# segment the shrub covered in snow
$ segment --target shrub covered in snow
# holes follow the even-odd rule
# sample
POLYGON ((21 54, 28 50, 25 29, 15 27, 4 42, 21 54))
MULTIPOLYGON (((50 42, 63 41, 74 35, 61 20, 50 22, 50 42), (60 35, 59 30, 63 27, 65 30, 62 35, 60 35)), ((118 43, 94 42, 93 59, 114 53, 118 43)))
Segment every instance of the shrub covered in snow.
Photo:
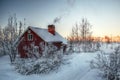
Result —
POLYGON ((34 57, 30 58, 23 59, 21 58, 16 58, 16 61, 14 63, 16 71, 17 71, 22 74, 27 75, 33 74, 48 73, 54 70, 58 69, 58 68, 64 60, 63 59, 63 53, 62 49, 58 50, 54 45, 50 44, 48 44, 50 45, 45 47, 47 48, 43 51, 42 55, 43 54, 41 57, 37 58, 34 57))
POLYGON ((68 47, 69 51, 67 52, 79 52, 77 53, 84 52, 92 52, 99 51, 101 46, 100 42, 93 42, 89 43, 87 42, 83 43, 79 42, 77 43, 73 43, 71 44, 70 42, 68 47))
POLYGON ((50 59, 46 58, 43 58, 39 59, 35 60, 37 59, 18 59, 18 61, 14 63, 16 71, 20 73, 25 75, 36 74, 45 73, 49 73, 51 71, 55 70, 60 66, 61 62, 60 60, 50 59))
POLYGON ((94 68, 99 69, 100 70, 100 74, 102 74, 102 77, 105 78, 107 79, 105 80, 120 80, 120 46, 119 46, 115 48, 113 52, 109 53, 106 53, 102 52, 99 54, 97 56, 94 61, 93 59, 91 62, 91 67, 94 68))

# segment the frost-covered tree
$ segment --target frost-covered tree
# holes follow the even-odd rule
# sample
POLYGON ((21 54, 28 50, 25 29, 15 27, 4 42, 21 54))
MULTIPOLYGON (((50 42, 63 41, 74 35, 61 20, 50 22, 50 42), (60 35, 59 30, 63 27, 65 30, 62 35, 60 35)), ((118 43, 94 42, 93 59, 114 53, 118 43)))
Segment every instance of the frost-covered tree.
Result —
POLYGON ((83 18, 81 23, 80 24, 80 29, 79 27, 80 30, 81 40, 83 47, 83 51, 87 52, 85 51, 91 51, 92 45, 92 38, 91 37, 92 33, 91 29, 91 25, 88 21, 87 19, 83 18))
POLYGON ((0 49, 2 47, 3 35, 3 31, 1 25, 0 27, 0 49))
POLYGON ((93 40, 91 36, 92 36, 91 25, 88 21, 87 19, 83 18, 80 24, 76 24, 72 29, 72 33, 71 34, 68 38, 68 39, 72 45, 72 48, 76 51, 77 49, 78 52, 82 51, 86 52, 90 51, 94 51, 93 46, 92 44, 93 40))
MULTIPOLYGON (((8 23, 4 28, 3 26, 2 33, 1 35, 0 33, 0 37, 2 34, 2 38, 1 45, 2 43, 3 52, 4 54, 8 54, 10 58, 11 64, 15 59, 17 51, 16 53, 16 47, 14 43, 17 38, 19 37, 18 33, 19 33, 18 29, 16 14, 13 15, 10 15, 8 19, 8 23)), ((22 26, 20 23, 20 28, 22 26)), ((22 33, 21 30, 20 32, 22 33)))
POLYGON ((19 25, 19 37, 22 33, 22 22, 20 20, 19 25))
POLYGON ((107 80, 120 80, 120 47, 119 45, 116 49, 115 47, 115 51, 111 53, 105 53, 101 52, 101 53, 97 55, 96 59, 91 61, 91 67, 97 69, 99 69, 101 73, 99 73, 103 75, 101 76, 107 80))
POLYGON ((16 23, 17 25, 16 18, 15 16, 10 16, 8 19, 8 24, 3 30, 4 37, 3 41, 3 45, 5 53, 9 55, 11 63, 15 60, 16 53, 15 50, 16 52, 14 45, 14 41, 15 41, 17 37, 17 33, 16 28, 17 28, 16 23))
POLYGON ((68 44, 69 50, 68 52, 74 52, 74 48, 76 47, 73 47, 77 45, 75 44, 79 44, 79 38, 80 40, 79 31, 79 26, 76 22, 75 26, 72 27, 72 29, 71 33, 67 38, 69 41, 69 46, 68 44))
POLYGON ((0 53, 1 51, 0 56, 1 56, 5 55, 3 49, 3 30, 1 26, 0 27, 0 53))
POLYGON ((2 33, 3 35, 2 31, 2 27, 0 25, 0 40, 2 37, 2 33))
POLYGON ((80 34, 83 42, 88 41, 90 38, 92 33, 91 30, 91 26, 87 19, 83 18, 81 23, 80 24, 80 34))

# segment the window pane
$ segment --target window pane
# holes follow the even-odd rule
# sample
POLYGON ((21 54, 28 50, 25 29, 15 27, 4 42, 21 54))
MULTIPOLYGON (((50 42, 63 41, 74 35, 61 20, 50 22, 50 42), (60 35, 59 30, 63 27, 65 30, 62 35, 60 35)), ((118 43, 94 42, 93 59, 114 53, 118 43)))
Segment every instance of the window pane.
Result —
POLYGON ((33 40, 33 35, 32 34, 28 34, 28 40, 33 40))

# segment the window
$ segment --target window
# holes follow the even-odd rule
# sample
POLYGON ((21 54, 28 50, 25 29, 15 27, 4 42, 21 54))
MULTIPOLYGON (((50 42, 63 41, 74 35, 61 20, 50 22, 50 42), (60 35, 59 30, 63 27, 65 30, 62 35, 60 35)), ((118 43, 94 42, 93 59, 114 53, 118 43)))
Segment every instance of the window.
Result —
POLYGON ((28 34, 28 41, 32 41, 33 39, 33 35, 32 34, 28 34))

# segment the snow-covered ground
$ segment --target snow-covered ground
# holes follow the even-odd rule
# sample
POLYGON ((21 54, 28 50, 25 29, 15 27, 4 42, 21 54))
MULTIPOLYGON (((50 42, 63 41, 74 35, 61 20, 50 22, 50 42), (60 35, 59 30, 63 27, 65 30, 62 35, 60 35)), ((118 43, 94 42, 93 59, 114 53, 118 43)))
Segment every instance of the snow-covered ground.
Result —
MULTIPOLYGON (((94 52, 96 53, 74 53, 71 55, 67 55, 64 57, 68 59, 68 64, 65 64, 61 65, 61 67, 57 71, 49 73, 50 74, 38 74, 26 75, 28 76, 24 75, 20 75, 22 74, 16 72, 13 65, 10 64, 9 57, 7 56, 0 57, 0 80, 104 80, 99 77, 98 78, 98 74, 97 70, 93 69, 90 69, 89 63, 90 65, 90 60, 94 59, 94 58, 98 52, 94 52)), ((114 44, 106 45, 108 44, 103 44, 101 48, 100 49, 105 52, 107 53, 112 52, 114 47, 118 46, 120 44, 114 44)))
POLYGON ((69 58, 69 64, 62 65, 59 69, 58 71, 52 72, 48 74, 37 74, 29 75, 25 76, 27 75, 22 75, 16 72, 14 68, 14 66, 10 65, 9 58, 10 57, 6 56, 0 57, 0 80, 102 80, 101 78, 97 76, 98 74, 97 75, 97 70, 91 70, 89 66, 89 61, 94 58, 97 53, 98 52, 94 53, 74 53, 71 55, 65 57, 69 58))

